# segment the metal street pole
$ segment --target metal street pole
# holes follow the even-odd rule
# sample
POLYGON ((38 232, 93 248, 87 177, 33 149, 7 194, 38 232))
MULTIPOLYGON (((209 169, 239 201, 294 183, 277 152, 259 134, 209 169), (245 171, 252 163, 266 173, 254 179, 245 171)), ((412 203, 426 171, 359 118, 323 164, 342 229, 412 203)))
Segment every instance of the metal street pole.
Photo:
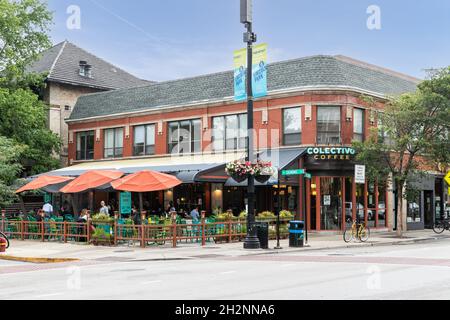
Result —
MULTIPOLYGON (((248 126, 247 161, 254 162, 255 158, 253 147, 254 143, 253 124, 253 101, 252 78, 253 53, 252 52, 253 43, 256 42, 256 34, 253 33, 252 28, 252 0, 241 0, 241 23, 245 24, 247 31, 244 35, 244 40, 247 44, 247 114, 248 126)), ((257 238, 255 225, 255 183, 254 176, 249 175, 248 180, 248 185, 247 196, 248 202, 247 225, 247 235, 244 241, 244 249, 260 249, 260 243, 258 238, 257 238)))
POLYGON ((280 245, 280 229, 279 231, 280 223, 280 214, 281 208, 280 189, 280 179, 281 171, 278 170, 277 193, 277 209, 276 207, 277 213, 277 223, 276 227, 277 245, 274 249, 278 250, 283 248, 280 245))

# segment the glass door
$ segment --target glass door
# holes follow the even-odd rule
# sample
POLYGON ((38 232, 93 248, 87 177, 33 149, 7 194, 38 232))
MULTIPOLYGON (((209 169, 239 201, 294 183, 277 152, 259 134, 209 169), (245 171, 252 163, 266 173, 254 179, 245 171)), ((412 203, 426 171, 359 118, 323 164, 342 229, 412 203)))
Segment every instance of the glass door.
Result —
POLYGON ((320 194, 321 198, 320 202, 321 208, 321 230, 341 230, 342 226, 342 189, 341 178, 335 177, 325 177, 321 178, 320 187, 320 194))

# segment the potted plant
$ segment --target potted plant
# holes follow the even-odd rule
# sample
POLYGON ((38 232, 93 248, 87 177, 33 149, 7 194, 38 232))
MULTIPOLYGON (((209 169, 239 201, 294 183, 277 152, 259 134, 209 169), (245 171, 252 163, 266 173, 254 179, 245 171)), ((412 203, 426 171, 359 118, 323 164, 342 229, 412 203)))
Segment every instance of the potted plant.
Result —
POLYGON ((255 180, 261 183, 267 182, 274 173, 271 162, 267 162, 259 160, 254 163, 247 161, 240 160, 236 160, 227 164, 225 170, 229 176, 231 176, 236 182, 240 183, 246 180, 250 176, 254 176, 255 180))
POLYGON ((255 165, 254 163, 254 176, 256 181, 262 183, 263 183, 267 182, 270 178, 275 172, 275 171, 272 166, 272 163, 259 160, 255 165))
POLYGON ((247 161, 237 160, 227 164, 225 170, 227 174, 233 178, 236 182, 240 183, 246 180, 250 174, 254 174, 254 170, 251 162, 247 161))
POLYGON ((109 246, 113 245, 113 241, 112 237, 109 233, 105 232, 105 230, 100 228, 96 228, 96 229, 92 235, 91 238, 92 243, 96 246, 109 246))
POLYGON ((283 220, 292 220, 294 218, 294 214, 287 210, 284 210, 280 211, 280 219, 283 220))

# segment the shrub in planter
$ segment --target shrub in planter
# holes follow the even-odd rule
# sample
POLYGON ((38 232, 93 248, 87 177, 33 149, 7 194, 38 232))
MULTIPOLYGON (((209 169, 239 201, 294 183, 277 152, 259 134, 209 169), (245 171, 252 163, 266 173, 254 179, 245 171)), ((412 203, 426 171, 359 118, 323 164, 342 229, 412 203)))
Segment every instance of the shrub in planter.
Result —
POLYGON ((294 218, 294 214, 289 211, 285 210, 282 210, 280 213, 280 219, 290 220, 294 218))
POLYGON ((106 233, 104 229, 98 228, 97 228, 92 235, 91 238, 92 243, 97 246, 101 245, 108 246, 113 244, 113 240, 110 234, 106 233))
POLYGON ((268 220, 275 219, 276 217, 276 215, 272 212, 268 211, 264 211, 264 212, 259 213, 257 216, 259 220, 268 220))
POLYGON ((244 210, 244 211, 241 212, 239 216, 239 219, 242 220, 246 220, 248 215, 247 213, 248 212, 244 210))

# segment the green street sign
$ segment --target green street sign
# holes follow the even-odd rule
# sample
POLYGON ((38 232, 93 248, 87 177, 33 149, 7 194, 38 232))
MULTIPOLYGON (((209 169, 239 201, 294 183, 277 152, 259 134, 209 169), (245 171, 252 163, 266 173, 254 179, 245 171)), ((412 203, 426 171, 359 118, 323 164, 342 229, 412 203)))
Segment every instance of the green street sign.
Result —
POLYGON ((283 176, 300 175, 301 175, 305 174, 305 170, 303 169, 298 169, 296 170, 283 170, 282 173, 283 176))
POLYGON ((312 177, 312 175, 308 173, 305 173, 305 178, 307 179, 311 179, 312 177))

